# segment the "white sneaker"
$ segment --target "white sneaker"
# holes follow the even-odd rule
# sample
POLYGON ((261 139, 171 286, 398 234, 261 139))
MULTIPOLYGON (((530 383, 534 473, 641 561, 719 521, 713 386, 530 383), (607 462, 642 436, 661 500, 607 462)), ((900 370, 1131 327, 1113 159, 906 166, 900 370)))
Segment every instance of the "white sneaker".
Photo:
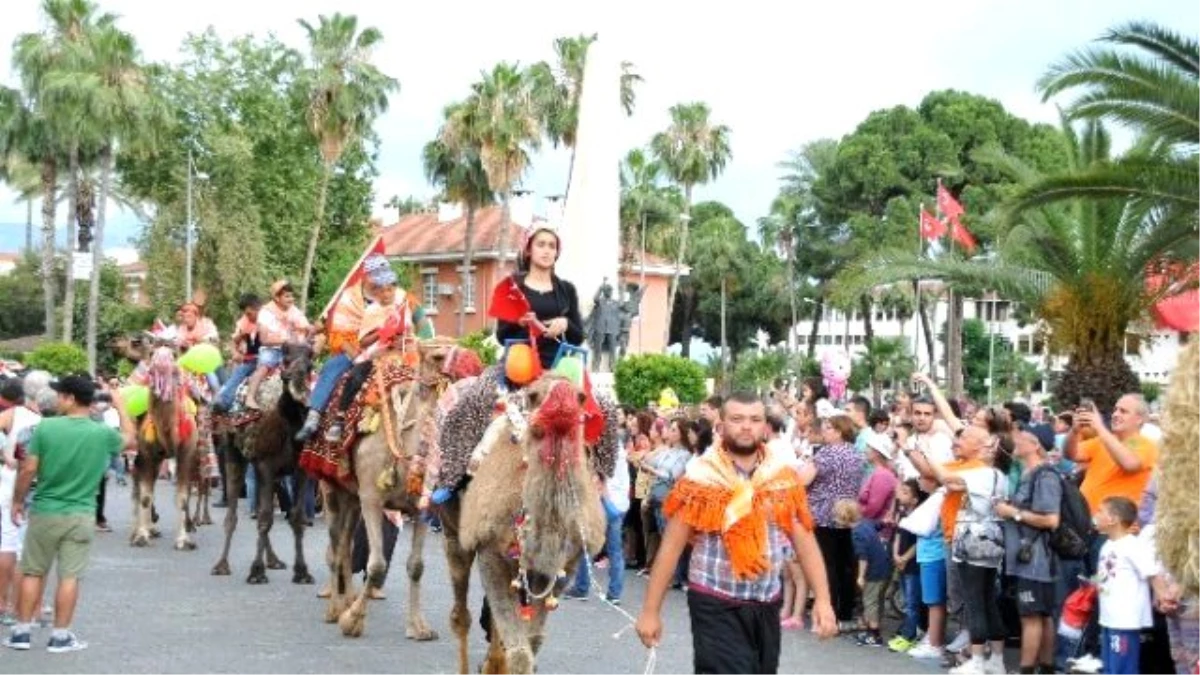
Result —
POLYGON ((1074 659, 1068 659, 1069 671, 1079 673, 1099 673, 1103 667, 1103 662, 1095 656, 1090 654, 1085 654, 1084 656, 1074 659))
POLYGON ((960 665, 952 668, 948 671, 950 675, 983 675, 989 672, 985 669, 982 661, 972 658, 960 665))
POLYGON ((970 637, 969 632, 965 629, 960 631, 951 642, 945 647, 947 651, 954 653, 960 652, 967 648, 970 644, 970 637))
POLYGON ((917 659, 925 659, 940 660, 943 656, 943 652, 942 648, 932 646, 928 642, 924 642, 914 647, 907 652, 907 655, 917 659))
POLYGON ((1005 664, 1002 656, 992 655, 984 661, 983 672, 989 675, 1006 675, 1007 672, 1005 664))

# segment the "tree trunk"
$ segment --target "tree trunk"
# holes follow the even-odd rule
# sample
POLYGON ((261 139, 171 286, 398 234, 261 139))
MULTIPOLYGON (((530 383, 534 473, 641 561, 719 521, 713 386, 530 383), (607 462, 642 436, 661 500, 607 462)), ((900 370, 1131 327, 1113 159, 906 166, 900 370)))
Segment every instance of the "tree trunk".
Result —
POLYGON ((794 255, 795 247, 789 236, 788 240, 786 260, 787 266, 787 278, 790 315, 789 336, 788 334, 789 357, 797 351, 796 338, 796 329, 798 322, 798 309, 794 277, 794 255))
POLYGON ((863 294, 860 299, 860 306, 864 319, 864 344, 869 347, 874 338, 873 324, 872 320, 873 304, 871 297, 867 294, 863 294))
POLYGON ((950 307, 950 318, 948 322, 948 362, 947 385, 950 398, 958 398, 962 396, 964 388, 962 329, 963 301, 961 293, 952 291, 950 307))
POLYGON ((333 163, 326 161, 316 207, 316 212, 305 260, 302 288, 298 298, 301 311, 306 310, 317 246, 319 242, 327 199, 327 195, 333 169, 333 163))
POLYGON ((113 157, 111 146, 106 144, 101 148, 99 158, 101 167, 100 192, 98 199, 96 219, 92 242, 93 266, 89 287, 87 315, 86 345, 90 374, 96 375, 97 361, 97 338, 100 286, 103 257, 103 245, 106 220, 106 206, 111 186, 111 180, 113 157))
POLYGON ((930 371, 930 375, 936 379, 936 369, 937 365, 935 359, 936 355, 932 329, 930 324, 930 320, 926 311, 923 299, 919 299, 917 310, 920 323, 925 341, 930 371))
POLYGON ((56 331, 55 308, 56 285, 55 276, 55 261, 56 257, 55 230, 57 167, 55 158, 49 157, 42 161, 41 175, 42 189, 42 254, 41 267, 44 301, 44 334, 47 340, 54 340, 56 331))
POLYGON ((807 348, 807 358, 811 360, 815 359, 816 344, 819 331, 819 326, 823 317, 824 305, 824 299, 820 295, 815 302, 814 314, 811 326, 807 348))
MULTIPOLYGON (((470 272, 473 261, 474 252, 475 206, 469 202, 466 206, 466 217, 464 242, 463 269, 460 276, 462 280, 463 289, 459 302, 457 322, 457 333, 460 338, 466 334, 466 309, 467 285, 473 283, 470 272)), ((475 307, 477 311, 481 308, 475 307)))
POLYGON ((33 198, 26 198, 27 213, 25 237, 25 253, 28 254, 33 251, 33 198))
MULTIPOLYGON (((668 297, 667 317, 673 316, 673 311, 682 275, 682 269, 686 260, 688 238, 690 227, 690 214, 692 195, 692 187, 689 183, 685 188, 685 200, 684 211, 681 221, 680 244, 674 274, 671 281, 668 297)), ((670 320, 665 330, 665 346, 670 344, 670 320)))
POLYGON ((497 237, 498 264, 497 268, 502 276, 507 272, 507 262, 509 239, 510 222, 511 214, 510 209, 511 193, 511 189, 505 189, 502 194, 502 205, 501 220, 497 237))
POLYGON ((67 253, 64 300, 63 327, 63 341, 74 342, 74 318, 76 282, 74 275, 74 253, 77 249, 77 214, 79 199, 79 158, 77 146, 69 151, 69 162, 67 217, 67 238, 66 249, 67 253))
POLYGON ((721 280, 720 316, 721 324, 721 358, 722 382, 724 387, 728 392, 729 374, 728 363, 729 365, 727 334, 726 326, 727 288, 727 279, 723 276, 721 280))

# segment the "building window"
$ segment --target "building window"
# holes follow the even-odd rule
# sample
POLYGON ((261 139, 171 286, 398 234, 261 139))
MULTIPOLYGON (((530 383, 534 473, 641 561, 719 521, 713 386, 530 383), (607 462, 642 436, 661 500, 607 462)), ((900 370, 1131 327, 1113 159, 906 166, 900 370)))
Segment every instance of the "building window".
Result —
POLYGON ((799 335, 798 338, 798 344, 801 345, 807 345, 808 340, 808 336, 806 335, 799 335))
POLYGON ((434 270, 430 272, 423 272, 422 277, 424 305, 429 312, 437 312, 437 295, 438 291, 437 274, 434 270))
POLYGON ((464 274, 465 280, 463 286, 462 296, 465 309, 473 311, 476 307, 476 298, 475 277, 473 272, 468 271, 464 274))
POLYGON ((1131 356, 1135 356, 1139 354, 1141 350, 1141 336, 1135 334, 1127 333, 1125 341, 1125 354, 1131 356))

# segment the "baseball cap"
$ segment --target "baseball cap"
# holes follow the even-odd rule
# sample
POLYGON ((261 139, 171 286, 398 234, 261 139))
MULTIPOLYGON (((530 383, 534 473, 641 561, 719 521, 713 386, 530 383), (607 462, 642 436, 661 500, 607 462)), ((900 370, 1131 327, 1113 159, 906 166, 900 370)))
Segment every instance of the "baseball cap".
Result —
POLYGON ((1047 424, 1032 424, 1026 426, 1024 429, 1036 437, 1044 450, 1048 452, 1054 450, 1056 445, 1055 440, 1055 434, 1051 426, 1047 424))
POLYGON ((894 457, 894 445, 891 439, 887 434, 871 432, 867 437, 866 442, 867 447, 877 452, 890 462, 894 457))
POLYGON ((85 375, 67 375, 50 384, 51 389, 55 392, 73 397, 81 405, 90 405, 94 402, 96 391, 96 384, 91 378, 85 375))

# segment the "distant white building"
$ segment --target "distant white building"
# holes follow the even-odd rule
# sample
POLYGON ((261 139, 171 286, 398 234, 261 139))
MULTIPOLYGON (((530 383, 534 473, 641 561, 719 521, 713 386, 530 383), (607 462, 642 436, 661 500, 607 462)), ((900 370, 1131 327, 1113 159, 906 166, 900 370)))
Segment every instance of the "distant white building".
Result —
MULTIPOLYGON (((1015 318, 1013 302, 990 295, 980 298, 965 298, 963 305, 963 319, 980 319, 998 337, 1008 340, 1020 354, 1044 372, 1060 373, 1067 363, 1066 354, 1048 358, 1038 324, 1019 325, 1015 318)), ((938 337, 948 315, 948 303, 943 298, 933 305, 931 299, 941 295, 938 282, 922 282, 926 311, 930 313, 930 330, 934 341, 935 368, 929 368, 927 344, 917 316, 902 318, 876 305, 871 322, 875 338, 903 338, 922 369, 944 375, 944 346, 938 337)), ((1179 349, 1186 339, 1183 333, 1153 330, 1147 334, 1129 333, 1126 338, 1126 358, 1133 372, 1143 381, 1166 385, 1177 360, 1179 349)), ((845 348, 853 357, 866 353, 865 323, 860 309, 847 313, 827 306, 817 327, 814 355, 819 360, 826 349, 845 348)), ((799 322, 795 328, 797 350, 807 352, 813 326, 812 319, 799 322)), ((1034 386, 1034 396, 1049 395, 1049 383, 1045 379, 1034 386)))

